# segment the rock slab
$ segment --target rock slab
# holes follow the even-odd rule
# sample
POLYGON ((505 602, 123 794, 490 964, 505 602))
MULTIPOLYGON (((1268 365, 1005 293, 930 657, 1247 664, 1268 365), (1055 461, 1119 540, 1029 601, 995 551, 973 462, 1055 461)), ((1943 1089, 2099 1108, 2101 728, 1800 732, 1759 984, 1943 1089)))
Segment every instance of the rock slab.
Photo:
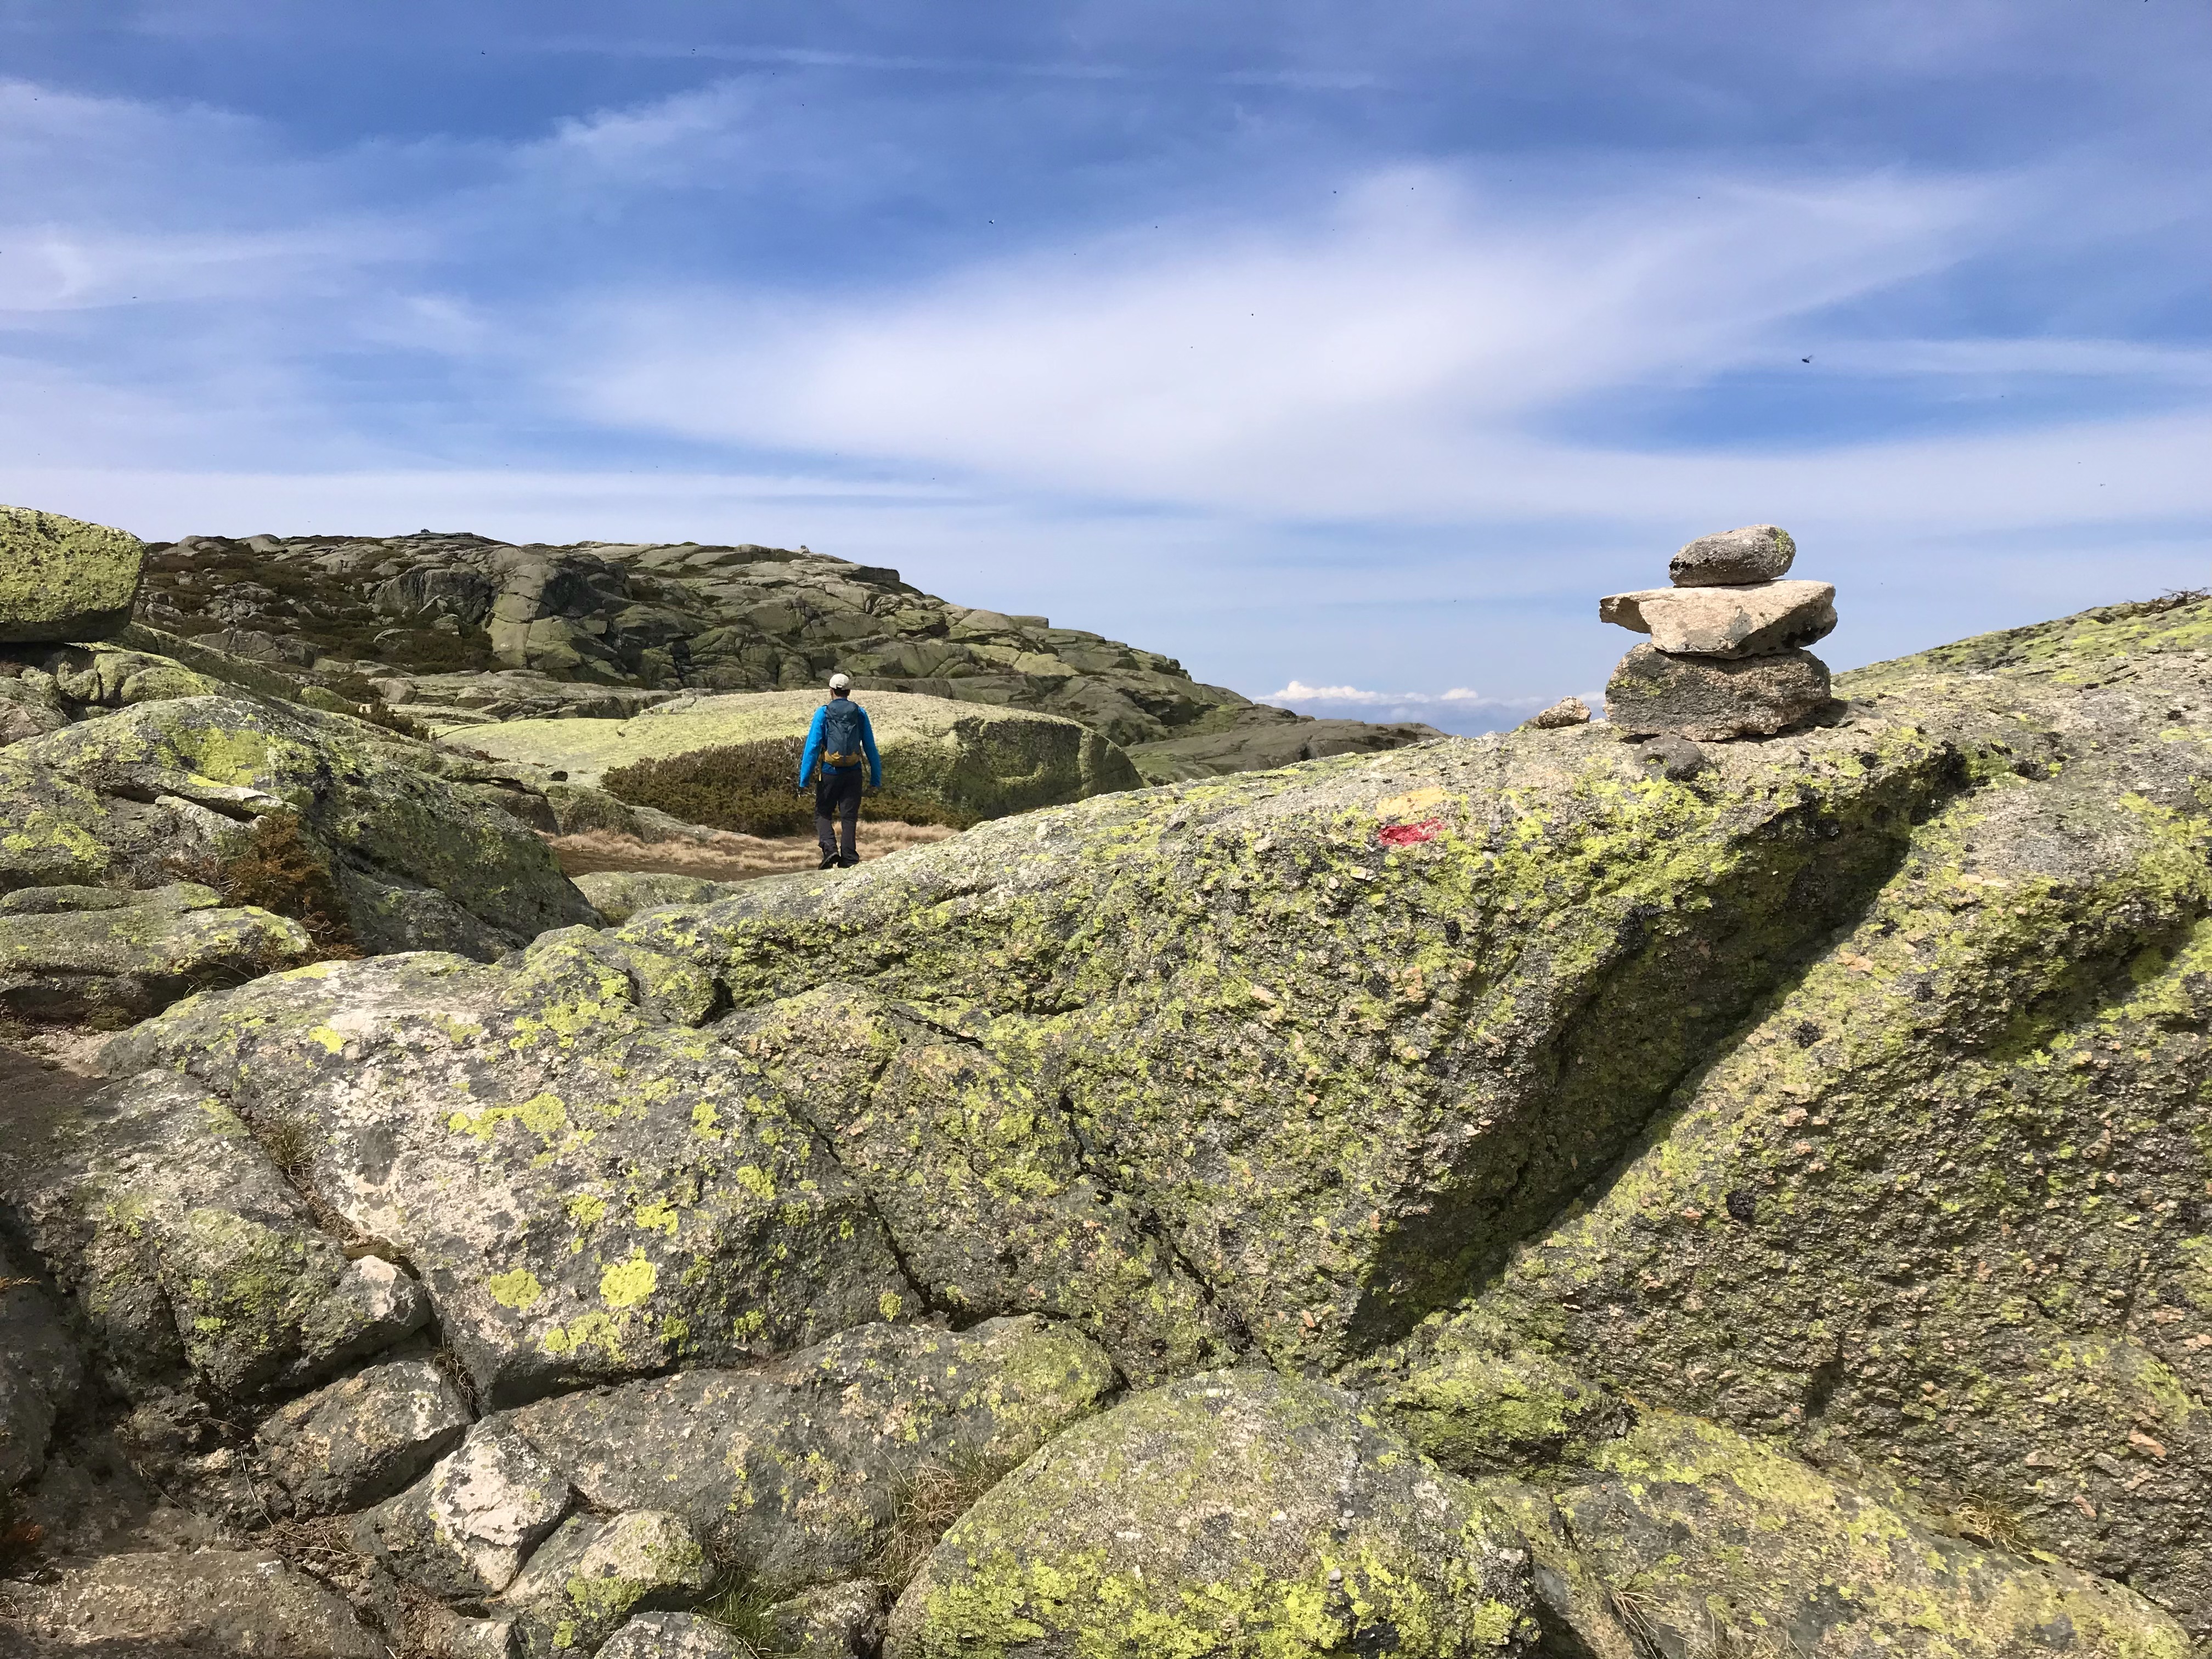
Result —
POLYGON ((32 1246, 76 1301, 107 1382, 134 1400, 189 1380, 207 1394, 234 1401, 321 1381, 349 1361, 387 1347, 428 1322, 431 1304, 416 1279, 374 1255, 354 1259, 321 1226, 243 1118, 186 1079, 156 1074, 109 1086, 76 1103, 19 1123, 0 1152, 0 1182, 32 1246))
POLYGON ((559 1524, 573 1498, 567 1483, 537 1449, 506 1426, 489 1423, 476 1425, 458 1449, 439 1462, 423 1480, 362 1517, 355 1527, 356 1543, 402 1578, 451 1600, 475 1600, 497 1594, 512 1583, 532 1549, 559 1524))
POLYGON ((2126 1588, 1932 1532, 1889 1505, 1735 1432, 1661 1410, 1595 1451, 1589 1480, 1549 1489, 1487 1487, 1521 1522, 1534 1553, 1544 1620, 1559 1650, 1617 1659, 1648 1653, 1787 1653, 1829 1659, 1879 1652, 1905 1659, 2025 1659, 2062 1653, 2185 1659, 2189 1639, 2172 1619, 2126 1588))
POLYGON ((867 1570, 889 1546, 903 1493, 918 1480, 959 1475, 969 1484, 1015 1466, 1064 1426, 1096 1411, 1114 1389, 1113 1366, 1098 1346, 1066 1327, 1011 1317, 956 1333, 927 1326, 866 1325, 756 1371, 701 1370, 548 1400, 495 1420, 510 1425, 597 1510, 659 1507, 684 1517, 721 1564, 754 1581, 791 1586, 842 1581, 867 1570))
POLYGON ((678 1612, 641 1613, 623 1626, 599 1650, 599 1659, 752 1659, 756 1650, 749 1644, 742 1646, 728 1630, 698 1614, 678 1612))
POLYGON ((66 641, 104 638, 128 624, 137 593, 147 549, 137 538, 121 530, 36 509, 0 505, 0 643, 66 641))
POLYGON ((428 1359, 409 1359, 377 1365, 289 1402, 264 1422, 257 1436, 269 1473, 289 1495, 298 1514, 324 1514, 354 1510, 390 1497, 412 1481, 459 1441, 471 1424, 466 1406, 447 1376, 428 1359))
POLYGON ((512 1619, 526 1659, 558 1659, 593 1652, 635 1612, 679 1609, 700 1601, 714 1584, 714 1571, 702 1547, 680 1517, 664 1511, 641 1510, 605 1518, 580 1515, 570 1517, 538 1549, 502 1600, 501 1610, 512 1619))
POLYGON ((387 1659, 385 1643, 361 1626, 345 1601, 274 1554, 207 1548, 198 1552, 116 1553, 64 1571, 53 1584, 9 1585, 10 1597, 23 1606, 27 1632, 57 1641, 59 1650, 118 1656, 148 1651, 264 1656, 270 1659, 387 1659))
POLYGON ((158 1011, 195 990, 240 982, 298 964, 315 954, 314 941, 301 923, 255 907, 227 907, 219 893, 194 883, 173 883, 147 891, 70 887, 22 890, 0 899, 0 1011, 32 1023, 126 1023, 158 1011))

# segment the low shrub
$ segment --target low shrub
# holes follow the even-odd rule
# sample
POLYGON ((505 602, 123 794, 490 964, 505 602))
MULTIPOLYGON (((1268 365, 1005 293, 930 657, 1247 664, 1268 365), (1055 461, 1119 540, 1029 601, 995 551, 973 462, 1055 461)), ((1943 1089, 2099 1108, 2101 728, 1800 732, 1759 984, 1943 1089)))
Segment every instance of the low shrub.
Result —
MULTIPOLYGON (((813 827, 813 792, 795 787, 804 740, 794 737, 712 747, 664 759, 644 760, 605 774, 599 787, 630 805, 653 808, 690 823, 758 836, 799 835, 813 827)), ((873 791, 863 794, 860 812, 862 819, 968 828, 976 820, 934 801, 893 791, 873 791)))
POLYGON ((306 929, 325 959, 349 959, 360 955, 344 904, 320 849, 301 832, 297 818, 288 812, 273 812, 256 819, 243 845, 219 859, 169 861, 177 875, 212 888, 234 904, 255 906, 296 921, 306 929))

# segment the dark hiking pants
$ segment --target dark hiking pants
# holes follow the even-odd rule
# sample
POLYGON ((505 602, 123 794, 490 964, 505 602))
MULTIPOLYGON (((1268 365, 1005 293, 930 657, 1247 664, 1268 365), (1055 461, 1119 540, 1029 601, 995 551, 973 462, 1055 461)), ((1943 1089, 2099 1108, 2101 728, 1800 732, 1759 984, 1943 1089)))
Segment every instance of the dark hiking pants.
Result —
POLYGON ((856 823, 866 775, 862 767, 841 769, 820 766, 816 787, 816 824, 818 846, 824 855, 837 854, 848 864, 856 861, 856 823))

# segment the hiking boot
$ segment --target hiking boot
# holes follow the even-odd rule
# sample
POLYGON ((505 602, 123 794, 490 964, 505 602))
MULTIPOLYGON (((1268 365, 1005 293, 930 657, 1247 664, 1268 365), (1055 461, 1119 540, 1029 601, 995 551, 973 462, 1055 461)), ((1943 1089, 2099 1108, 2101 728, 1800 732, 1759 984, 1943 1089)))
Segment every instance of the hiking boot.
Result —
POLYGON ((860 860, 857 854, 846 854, 836 860, 840 867, 848 868, 856 866, 860 860))
POLYGON ((839 855, 834 851, 826 851, 822 854, 817 868, 825 870, 840 866, 839 855))

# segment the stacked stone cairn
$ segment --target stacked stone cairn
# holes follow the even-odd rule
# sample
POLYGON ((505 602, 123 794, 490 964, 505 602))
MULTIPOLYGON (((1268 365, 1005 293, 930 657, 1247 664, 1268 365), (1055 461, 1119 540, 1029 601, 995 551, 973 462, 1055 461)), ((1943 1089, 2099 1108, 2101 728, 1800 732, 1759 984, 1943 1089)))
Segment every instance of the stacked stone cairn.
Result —
POLYGON ((1783 579, 1794 562, 1796 545, 1786 531, 1762 524, 1706 536, 1687 544, 1670 562, 1671 586, 1609 595, 1600 600, 1600 620, 1651 635, 1651 642, 1636 647, 1618 664, 1607 689, 1607 716, 1629 738, 1669 736, 1706 743, 1771 735, 1802 722, 1831 702, 1829 670, 1804 647, 1827 635, 1837 624, 1832 583, 1783 579))

